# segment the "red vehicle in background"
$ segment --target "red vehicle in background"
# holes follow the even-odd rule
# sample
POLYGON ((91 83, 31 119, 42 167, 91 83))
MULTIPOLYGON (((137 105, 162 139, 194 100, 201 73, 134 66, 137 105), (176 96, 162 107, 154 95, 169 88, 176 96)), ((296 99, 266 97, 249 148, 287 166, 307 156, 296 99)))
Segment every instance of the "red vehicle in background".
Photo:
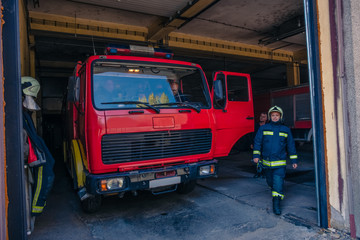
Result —
POLYGON ((198 64, 172 60, 172 53, 158 49, 132 46, 128 47, 110 46, 107 50, 107 55, 90 56, 84 63, 78 63, 73 75, 69 80, 67 98, 65 107, 66 123, 66 138, 64 142, 65 161, 74 180, 74 186, 77 190, 84 210, 88 212, 96 211, 100 207, 102 196, 118 194, 121 198, 126 191, 135 193, 139 190, 149 190, 155 194, 178 190, 182 194, 193 190, 198 179, 217 175, 217 157, 228 155, 232 147, 240 138, 254 130, 253 103, 250 76, 246 74, 227 72, 215 72, 214 77, 213 90, 211 95, 204 72, 198 64), (172 88, 174 81, 178 86, 177 92, 172 88))
POLYGON ((254 97, 255 100, 254 107, 255 116, 259 116, 261 112, 267 112, 270 106, 276 105, 282 108, 284 112, 284 124, 291 128, 293 136, 295 141, 302 142, 308 142, 312 140, 311 104, 310 101, 309 85, 300 85, 300 86, 277 89, 274 89, 268 92, 260 94, 256 94, 254 97))

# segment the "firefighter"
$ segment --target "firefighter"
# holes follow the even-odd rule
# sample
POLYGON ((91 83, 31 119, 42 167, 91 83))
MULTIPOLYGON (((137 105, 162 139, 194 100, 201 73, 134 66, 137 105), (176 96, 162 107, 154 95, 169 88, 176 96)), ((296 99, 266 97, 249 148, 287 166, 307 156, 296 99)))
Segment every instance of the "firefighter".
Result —
POLYGON ((176 102, 181 102, 181 99, 179 89, 179 81, 176 79, 169 79, 168 81, 170 85, 172 93, 173 93, 174 97, 176 102))
MULTIPOLYGON (((258 130, 259 130, 260 126, 262 126, 266 124, 268 120, 268 114, 265 112, 261 112, 260 114, 259 121, 255 126, 255 128, 254 133, 252 137, 252 143, 250 147, 252 150, 254 146, 254 144, 253 146, 254 138, 258 130)), ((261 176, 263 178, 265 177, 263 169, 262 164, 258 162, 256 165, 256 172, 254 176, 252 177, 257 178, 261 176)))
POLYGON ((185 102, 189 101, 187 97, 182 93, 179 87, 180 87, 180 81, 178 79, 174 78, 172 79, 168 79, 169 85, 170 83, 171 90, 174 96, 176 102, 185 102))
POLYGON ((23 124, 24 132, 23 130, 24 144, 24 157, 26 169, 25 174, 26 195, 27 201, 27 233, 30 235, 34 227, 35 217, 41 214, 46 204, 46 198, 52 187, 54 179, 54 175, 53 168, 55 161, 42 138, 38 136, 33 122, 31 117, 32 111, 41 110, 33 98, 36 98, 40 88, 39 82, 35 79, 31 77, 22 77, 21 80, 23 96, 23 124))
POLYGON ((284 197, 283 186, 286 169, 286 164, 287 154, 288 154, 292 164, 293 169, 297 169, 297 159, 298 157, 296 153, 295 144, 290 129, 282 124, 283 122, 283 112, 281 108, 277 106, 274 106, 269 109, 268 114, 270 122, 260 127, 254 139, 253 160, 256 163, 260 162, 264 167, 267 183, 272 190, 273 206, 273 212, 277 215, 281 214, 280 202, 284 197))

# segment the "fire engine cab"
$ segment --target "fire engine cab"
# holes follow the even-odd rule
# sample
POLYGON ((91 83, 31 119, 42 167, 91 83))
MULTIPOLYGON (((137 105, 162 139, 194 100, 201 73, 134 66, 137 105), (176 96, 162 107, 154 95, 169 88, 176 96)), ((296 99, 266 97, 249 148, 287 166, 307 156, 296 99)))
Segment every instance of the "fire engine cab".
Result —
POLYGON ((106 54, 89 57, 85 62, 78 62, 73 75, 69 79, 67 96, 65 105, 66 137, 64 141, 64 150, 65 162, 74 181, 74 186, 81 200, 83 209, 89 213, 98 210, 101 204, 102 197, 117 194, 122 197, 125 192, 135 192, 139 190, 148 190, 155 194, 174 191, 185 193, 193 191, 197 179, 216 176, 218 168, 216 157, 226 156, 237 141, 245 135, 253 132, 254 126, 253 102, 250 77, 248 74, 228 72, 215 72, 212 92, 202 69, 198 64, 172 60, 173 54, 166 50, 135 46, 112 46, 106 47, 106 54))

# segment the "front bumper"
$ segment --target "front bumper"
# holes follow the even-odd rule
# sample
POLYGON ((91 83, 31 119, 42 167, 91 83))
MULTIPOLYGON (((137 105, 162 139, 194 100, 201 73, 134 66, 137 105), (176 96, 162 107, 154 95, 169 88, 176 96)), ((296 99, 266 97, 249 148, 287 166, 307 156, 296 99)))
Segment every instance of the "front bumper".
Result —
POLYGON ((218 169, 218 161, 215 159, 208 161, 204 161, 193 163, 174 166, 169 166, 160 168, 139 170, 127 172, 106 174, 88 174, 86 177, 86 192, 93 195, 98 194, 106 195, 107 194, 117 193, 129 191, 144 190, 149 190, 163 187, 177 185, 175 184, 186 183, 198 179, 216 176, 218 169), (108 190, 101 190, 101 180, 111 179, 113 178, 123 178, 123 187, 118 189, 108 190), (200 175, 199 171, 201 167, 206 166, 214 166, 214 172, 206 175, 200 175))

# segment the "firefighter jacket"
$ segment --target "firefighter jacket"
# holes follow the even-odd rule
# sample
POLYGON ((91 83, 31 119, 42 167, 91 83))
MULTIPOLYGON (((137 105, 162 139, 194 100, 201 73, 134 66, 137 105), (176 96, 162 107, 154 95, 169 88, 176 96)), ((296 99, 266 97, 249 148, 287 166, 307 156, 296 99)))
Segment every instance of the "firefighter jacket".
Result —
POLYGON ((33 172, 34 176, 34 185, 31 212, 32 216, 36 216, 41 214, 46 204, 46 200, 49 193, 52 187, 54 179, 54 174, 53 169, 55 161, 44 141, 41 137, 37 135, 33 122, 30 115, 27 111, 23 111, 23 126, 27 133, 36 152, 41 152, 45 160, 42 164, 36 167, 31 168, 33 172))
POLYGON ((254 139, 253 158, 259 158, 262 162, 263 166, 273 168, 286 167, 286 163, 287 155, 288 153, 292 164, 297 163, 297 159, 298 157, 296 153, 295 143, 292 136, 291 132, 289 128, 283 125, 279 122, 271 122, 260 127, 254 139))

